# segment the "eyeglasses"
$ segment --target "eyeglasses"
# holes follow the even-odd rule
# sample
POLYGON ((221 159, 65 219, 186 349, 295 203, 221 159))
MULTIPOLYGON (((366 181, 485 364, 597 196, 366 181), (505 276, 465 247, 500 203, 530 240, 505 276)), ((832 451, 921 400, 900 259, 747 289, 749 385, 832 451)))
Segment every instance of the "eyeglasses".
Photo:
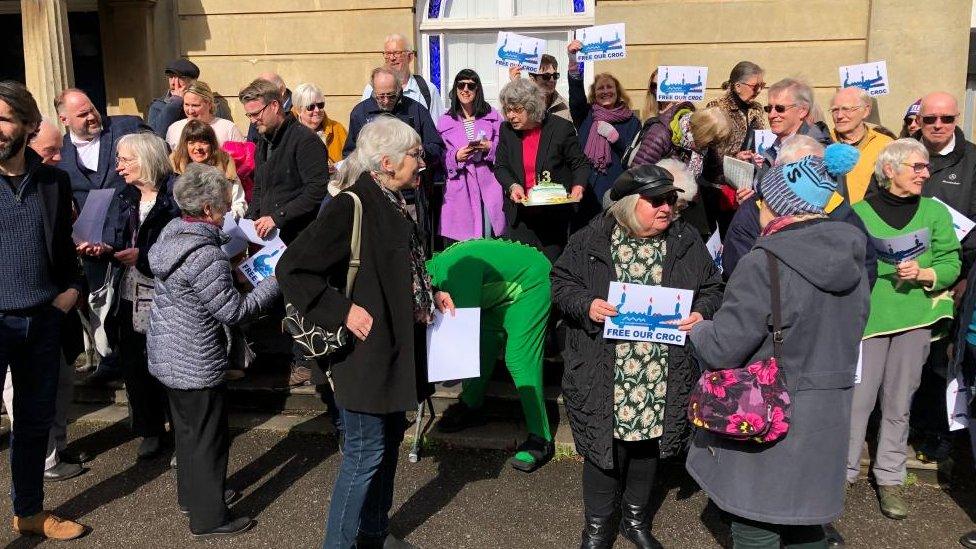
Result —
POLYGON ((116 159, 117 164, 122 165, 129 165, 136 162, 138 160, 135 158, 128 158, 118 155, 117 154, 116 159))
POLYGON ((325 109, 325 103, 323 102, 318 102, 316 103, 312 103, 305 107, 308 112, 313 112, 316 108, 322 111, 326 110, 325 109))
POLYGON ((665 203, 673 207, 677 203, 678 197, 676 192, 672 191, 665 194, 647 198, 653 207, 662 207, 665 203))
POLYGON ((830 113, 835 116, 839 114, 849 115, 861 109, 865 108, 865 105, 846 105, 842 106, 832 107, 829 110, 830 113))
POLYGON ((421 162, 424 158, 425 154, 423 149, 419 149, 415 151, 409 151, 405 154, 421 162))
POLYGON ((456 89, 459 91, 465 90, 472 91, 477 91, 478 87, 477 83, 473 82, 463 81, 456 84, 456 89))
POLYGON ((387 101, 395 100, 399 94, 394 93, 392 94, 373 94, 374 99, 378 100, 387 101))
POLYGON ((906 166, 912 168, 915 174, 920 174, 929 169, 930 164, 925 162, 912 163, 908 163, 902 162, 901 165, 906 166))
POLYGON ((938 119, 940 121, 944 124, 954 124, 958 115, 924 115, 919 117, 924 125, 931 125, 935 124, 938 119))
POLYGON ((755 84, 749 84, 745 82, 736 82, 737 85, 742 85, 752 89, 755 94, 766 88, 766 83, 761 81, 755 84))
POLYGON ((553 72, 551 73, 530 73, 530 76, 536 79, 540 79, 544 81, 554 80, 558 80, 561 74, 557 72, 553 72))
POLYGON ((526 111, 525 106, 517 105, 503 105, 503 110, 506 114, 509 113, 520 114, 526 111))
POLYGON ((392 59, 411 54, 413 53, 412 50, 397 50, 395 51, 388 51, 383 53, 383 57, 386 59, 392 59))
POLYGON ((260 117, 263 112, 270 106, 272 102, 266 104, 260 109, 252 113, 245 112, 245 117, 249 120, 254 120, 260 117))
POLYGON ((782 104, 778 105, 767 105, 762 108, 766 113, 770 113, 773 111, 780 114, 784 113, 788 110, 797 106, 796 104, 783 105, 782 104))

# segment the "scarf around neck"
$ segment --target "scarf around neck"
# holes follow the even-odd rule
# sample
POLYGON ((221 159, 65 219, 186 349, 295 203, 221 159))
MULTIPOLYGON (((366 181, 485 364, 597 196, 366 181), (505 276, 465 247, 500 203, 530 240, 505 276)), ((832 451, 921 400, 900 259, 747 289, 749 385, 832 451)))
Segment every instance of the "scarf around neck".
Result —
POLYGON ((590 128, 584 149, 584 153, 592 163, 594 170, 600 173, 605 173, 611 161, 610 142, 598 133, 599 122, 603 121, 613 124, 618 124, 626 121, 633 116, 632 112, 625 104, 619 104, 611 109, 594 103, 591 107, 593 123, 590 128))

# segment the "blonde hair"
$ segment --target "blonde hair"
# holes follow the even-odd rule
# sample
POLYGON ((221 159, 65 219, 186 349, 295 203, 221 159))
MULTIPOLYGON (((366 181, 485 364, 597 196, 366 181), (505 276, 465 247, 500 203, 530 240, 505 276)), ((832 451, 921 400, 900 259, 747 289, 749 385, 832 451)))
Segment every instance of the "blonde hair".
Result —
POLYGON ((615 87, 617 96, 617 103, 630 108, 631 104, 631 100, 620 82, 616 77, 609 73, 600 73, 595 76, 592 83, 589 88, 587 99, 590 104, 595 103, 596 94, 596 90, 601 81, 606 80, 612 81, 615 87))
POLYGON ((636 237, 643 229, 638 219, 636 212, 637 203, 640 199, 640 194, 631 194, 611 203, 606 215, 612 215, 618 224, 629 236, 636 237))
POLYGON ((690 127, 696 150, 703 150, 712 145, 726 141, 731 134, 731 125, 725 113, 719 107, 712 107, 696 111, 690 116, 690 127))
POLYGON ((642 120, 646 120, 659 114, 659 106, 656 97, 656 92, 657 88, 656 83, 658 70, 656 68, 651 74, 649 78, 646 90, 644 104, 641 113, 642 120), (651 88, 651 84, 655 84, 653 89, 651 88))

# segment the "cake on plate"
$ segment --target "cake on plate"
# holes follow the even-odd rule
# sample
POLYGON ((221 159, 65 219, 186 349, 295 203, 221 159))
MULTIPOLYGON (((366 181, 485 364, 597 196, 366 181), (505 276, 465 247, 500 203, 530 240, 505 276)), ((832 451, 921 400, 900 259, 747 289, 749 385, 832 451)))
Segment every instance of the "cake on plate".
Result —
POLYGON ((566 189, 563 185, 552 182, 550 172, 544 171, 539 179, 533 187, 528 190, 526 205, 540 205, 564 203, 568 201, 566 189))

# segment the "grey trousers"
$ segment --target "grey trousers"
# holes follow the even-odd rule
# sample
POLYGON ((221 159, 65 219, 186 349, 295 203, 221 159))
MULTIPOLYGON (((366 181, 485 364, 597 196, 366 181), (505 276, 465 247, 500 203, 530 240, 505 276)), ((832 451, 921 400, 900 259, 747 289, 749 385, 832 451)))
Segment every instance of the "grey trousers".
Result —
POLYGON ((907 443, 909 431, 909 414, 913 395, 919 385, 923 366, 929 353, 931 329, 925 328, 911 330, 887 336, 873 337, 862 341, 862 367, 861 382, 854 387, 851 418, 851 431, 847 467, 847 480, 853 482, 858 478, 860 462, 869 417, 880 399, 881 419, 872 471, 878 485, 902 485, 906 477, 907 443))
MULTIPOLYGON (((73 398, 74 386, 74 368, 66 362, 62 355, 58 384, 58 391, 55 403, 55 412, 49 435, 45 471, 49 470, 60 464, 58 455, 66 446, 68 408, 73 398)), ((12 425, 14 420, 13 409, 14 390, 11 376, 8 368, 3 387, 2 399, 12 425)))

